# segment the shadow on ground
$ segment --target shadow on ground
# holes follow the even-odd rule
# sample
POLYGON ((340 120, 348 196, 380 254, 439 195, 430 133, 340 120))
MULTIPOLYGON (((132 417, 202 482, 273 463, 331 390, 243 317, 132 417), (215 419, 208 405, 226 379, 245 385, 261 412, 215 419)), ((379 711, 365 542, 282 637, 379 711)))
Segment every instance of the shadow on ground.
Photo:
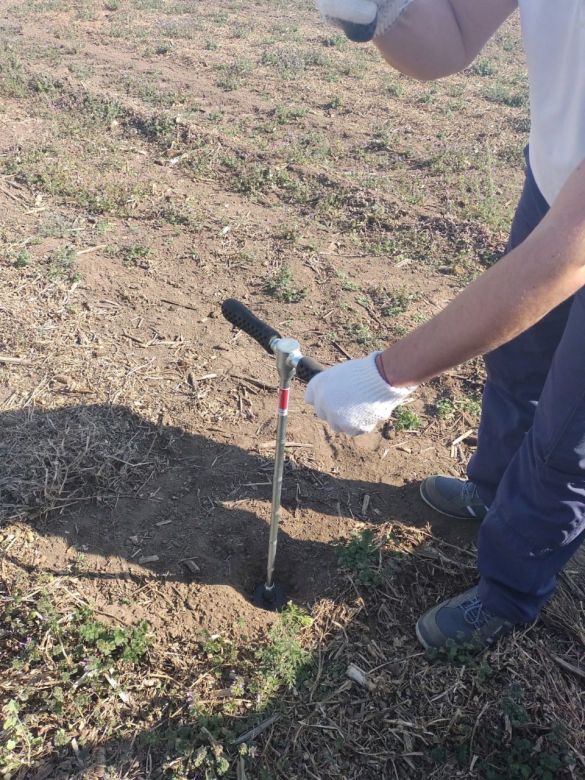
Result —
MULTIPOLYGON (((4 517, 16 517, 32 524, 38 534, 63 541, 43 549, 37 568, 57 574, 74 574, 90 579, 141 580, 146 569, 167 580, 229 586, 246 596, 263 577, 267 551, 273 458, 175 428, 151 424, 125 408, 95 405, 42 411, 10 412, 0 416, 0 496, 4 517)), ((395 486, 356 479, 344 479, 301 466, 289 459, 286 464, 282 497, 283 515, 277 558, 277 575, 291 598, 311 603, 326 588, 337 565, 332 539, 350 536, 357 520, 372 522, 406 522, 411 526, 430 525, 433 532, 448 539, 472 538, 475 528, 443 520, 425 507, 418 497, 418 485, 395 486)))
MULTIPOLYGON (((174 777, 162 767, 174 755, 180 763, 194 746, 206 749, 210 767, 216 738, 229 740, 280 707, 285 713, 284 724, 297 705, 295 698, 277 691, 257 708, 216 719, 211 705, 193 713, 185 695, 197 682, 208 677, 216 707, 222 708, 222 691, 233 691, 240 663, 250 670, 262 662, 255 653, 264 646, 273 622, 249 604, 248 595, 264 575, 270 510, 272 458, 169 426, 152 424, 124 407, 80 406, 54 410, 9 412, 0 416, 0 498, 5 518, 34 529, 33 542, 20 544, 18 534, 3 560, 32 575, 49 574, 52 582, 72 583, 84 600, 127 626, 146 618, 167 653, 159 663, 154 655, 145 677, 162 675, 174 683, 159 683, 130 715, 122 706, 115 725, 130 717, 134 738, 101 738, 97 730, 85 736, 82 753, 73 758, 68 747, 50 754, 33 769, 24 769, 19 778, 91 778, 107 764, 112 778, 174 777), (213 649, 198 640, 216 625, 223 625, 242 655, 237 661, 226 644, 213 649)), ((329 475, 287 459, 283 495, 283 522, 277 558, 277 577, 291 599, 310 606, 327 603, 313 657, 328 653, 327 670, 316 671, 313 658, 308 667, 316 680, 297 694, 308 719, 318 725, 325 716, 313 701, 313 695, 328 699, 339 685, 346 696, 346 654, 363 640, 363 652, 371 655, 367 664, 386 668, 391 657, 398 665, 421 655, 412 628, 417 615, 432 600, 475 576, 470 555, 461 563, 425 546, 429 536, 406 529, 430 524, 433 533, 441 537, 447 528, 421 504, 415 483, 400 487, 329 475), (336 539, 349 539, 362 520, 395 534, 397 555, 384 562, 401 567, 399 579, 382 580, 376 596, 365 603, 359 578, 349 584, 339 573, 336 539), (332 634, 337 634, 338 646, 325 648, 332 634)), ((348 735, 324 763, 305 750, 302 771, 293 777, 322 776, 325 764, 332 770, 328 777, 369 778, 392 777, 397 764, 404 777, 413 777, 398 752, 381 755, 370 765, 361 767, 359 744, 348 735)), ((263 778, 292 777, 289 760, 299 762, 286 727, 281 727, 261 763, 272 768, 263 778)), ((38 708, 44 708, 45 694, 33 686, 38 708)), ((229 777, 235 777, 235 748, 231 752, 229 777)), ((192 771, 191 778, 215 777, 192 771)), ((404 702, 403 717, 414 706, 404 702)), ((450 537, 462 543, 451 526, 450 537)))

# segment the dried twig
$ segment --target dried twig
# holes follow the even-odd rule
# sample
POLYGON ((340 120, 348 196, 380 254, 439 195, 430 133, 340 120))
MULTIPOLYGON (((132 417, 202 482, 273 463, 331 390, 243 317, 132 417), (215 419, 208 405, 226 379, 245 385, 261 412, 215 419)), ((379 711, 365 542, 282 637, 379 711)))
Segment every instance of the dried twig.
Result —
POLYGON ((232 744, 237 745, 253 740, 263 732, 278 721, 281 717, 279 713, 274 713, 272 716, 258 725, 234 740, 232 744))

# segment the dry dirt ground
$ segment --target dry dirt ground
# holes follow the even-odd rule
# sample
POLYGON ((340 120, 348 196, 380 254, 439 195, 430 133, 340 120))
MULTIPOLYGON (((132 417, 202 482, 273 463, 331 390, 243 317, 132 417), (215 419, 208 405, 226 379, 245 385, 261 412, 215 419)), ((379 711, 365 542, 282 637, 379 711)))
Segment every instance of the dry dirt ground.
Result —
POLYGON ((2 603, 0 700, 4 721, 0 765, 5 777, 342 778, 583 777, 584 576, 573 562, 544 621, 482 658, 425 659, 414 639, 413 623, 421 611, 473 579, 474 527, 442 520, 419 502, 418 481, 431 472, 461 475, 474 446, 483 373, 479 360, 426 385, 389 428, 355 440, 331 434, 303 404, 301 384, 293 386, 277 576, 294 605, 280 618, 249 603, 251 588, 262 579, 268 538, 277 377, 272 359, 220 317, 221 300, 238 297, 283 333, 298 338, 306 353, 327 364, 369 352, 428 319, 501 253, 522 180, 522 151, 527 135, 527 92, 516 19, 504 28, 468 72, 424 86, 388 71, 373 47, 356 47, 320 23, 310 4, 244 0, 225 4, 163 0, 10 0, 0 8, 0 453, 2 603), (345 677, 350 662, 370 673, 366 688, 345 677), (264 729, 238 746, 233 741, 260 722, 264 729))

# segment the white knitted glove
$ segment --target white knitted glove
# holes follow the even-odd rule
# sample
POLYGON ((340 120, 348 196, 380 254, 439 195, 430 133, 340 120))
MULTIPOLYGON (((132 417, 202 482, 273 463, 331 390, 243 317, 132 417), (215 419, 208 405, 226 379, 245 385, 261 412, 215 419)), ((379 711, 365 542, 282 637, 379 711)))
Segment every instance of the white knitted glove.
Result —
POLYGON ((375 361, 378 353, 374 352, 364 358, 352 360, 338 364, 316 375, 308 384, 305 395, 305 401, 314 406, 316 415, 327 422, 335 431, 354 436, 371 431, 379 422, 388 420, 396 407, 407 399, 416 388, 412 387, 394 388, 383 379, 379 372, 375 361))
POLYGON ((366 27, 375 23, 374 38, 382 35, 394 24, 412 0, 316 0, 317 8, 325 19, 331 23, 341 27, 347 32, 347 25, 356 25, 366 27))

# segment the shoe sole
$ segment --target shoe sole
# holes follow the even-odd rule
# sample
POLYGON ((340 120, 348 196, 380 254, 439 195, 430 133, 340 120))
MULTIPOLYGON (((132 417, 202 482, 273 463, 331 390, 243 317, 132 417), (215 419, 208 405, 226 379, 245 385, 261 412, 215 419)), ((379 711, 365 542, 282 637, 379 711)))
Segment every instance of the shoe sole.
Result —
POLYGON ((465 521, 473 521, 480 522, 484 518, 479 518, 472 515, 456 515, 439 508, 439 507, 432 503, 430 499, 424 494, 424 481, 420 486, 419 490, 420 496, 424 503, 439 514, 454 519, 465 521))
POLYGON ((421 631, 420 633, 419 624, 419 620, 415 625, 415 632, 418 640, 425 650, 427 651, 431 649, 431 647, 426 641, 423 637, 421 631))

